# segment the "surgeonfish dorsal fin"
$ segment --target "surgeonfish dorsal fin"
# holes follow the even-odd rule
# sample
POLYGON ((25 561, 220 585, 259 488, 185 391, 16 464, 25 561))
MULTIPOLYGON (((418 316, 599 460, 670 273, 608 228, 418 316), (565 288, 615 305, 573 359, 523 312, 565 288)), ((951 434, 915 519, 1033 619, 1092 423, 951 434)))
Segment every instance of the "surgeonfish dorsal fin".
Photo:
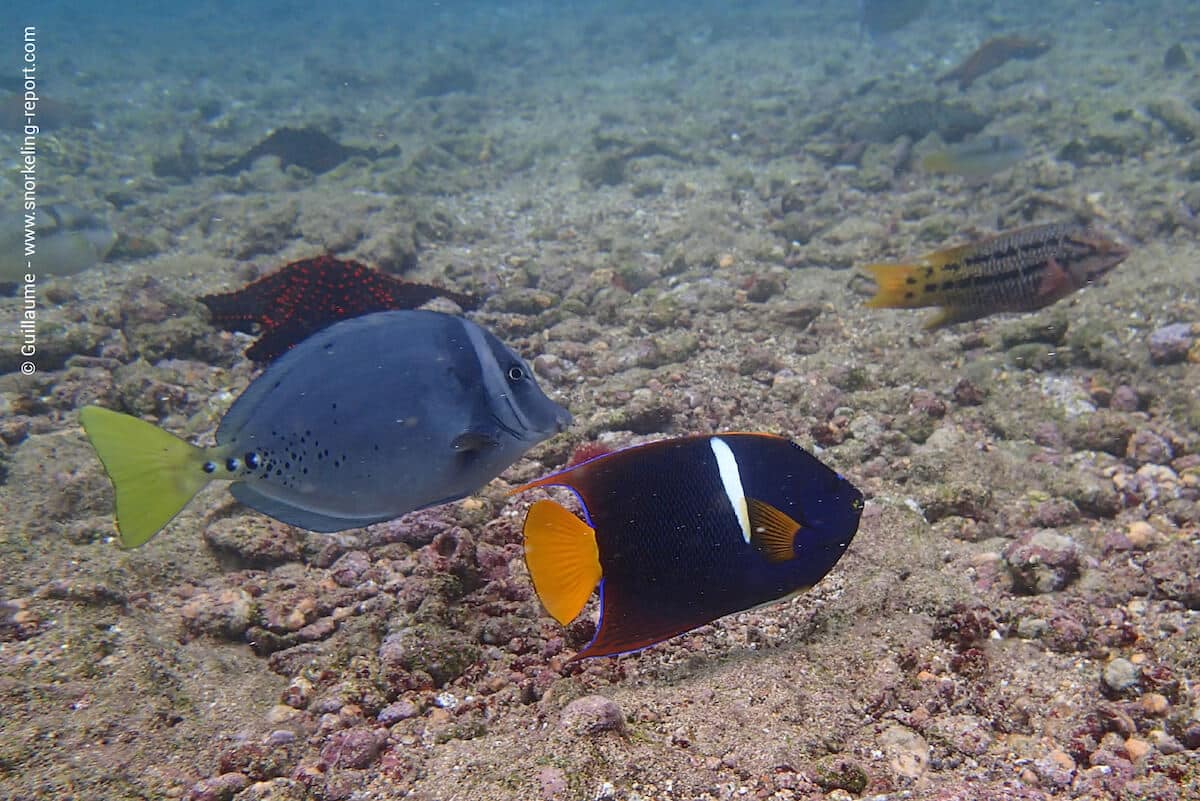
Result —
POLYGON ((794 539, 802 526, 784 512, 769 504, 752 498, 747 498, 751 537, 751 543, 771 562, 777 563, 787 561, 794 558, 794 539))
POLYGON ((594 530, 563 506, 551 500, 539 500, 531 506, 524 523, 524 544, 525 558, 535 590, 544 607, 560 624, 567 625, 579 615, 602 576, 599 553, 594 530))

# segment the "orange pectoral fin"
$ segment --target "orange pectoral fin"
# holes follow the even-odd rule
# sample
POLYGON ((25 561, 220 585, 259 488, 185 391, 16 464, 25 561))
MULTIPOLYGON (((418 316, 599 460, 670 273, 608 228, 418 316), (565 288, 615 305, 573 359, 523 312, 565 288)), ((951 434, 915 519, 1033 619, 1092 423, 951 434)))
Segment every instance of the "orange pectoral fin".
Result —
POLYGON ((794 540, 802 526, 784 512, 769 504, 752 498, 747 498, 750 527, 750 541, 769 561, 775 563, 787 561, 795 557, 794 540))
POLYGON ((531 505, 524 524, 524 550, 526 563, 536 592, 545 609, 562 625, 567 625, 579 615, 602 576, 598 547, 594 530, 564 507, 554 501, 540 500, 531 505))
POLYGON ((1074 288, 1071 277, 1055 258, 1050 258, 1047 262, 1045 271, 1038 289, 1037 299, 1039 303, 1046 305, 1071 293, 1074 288))

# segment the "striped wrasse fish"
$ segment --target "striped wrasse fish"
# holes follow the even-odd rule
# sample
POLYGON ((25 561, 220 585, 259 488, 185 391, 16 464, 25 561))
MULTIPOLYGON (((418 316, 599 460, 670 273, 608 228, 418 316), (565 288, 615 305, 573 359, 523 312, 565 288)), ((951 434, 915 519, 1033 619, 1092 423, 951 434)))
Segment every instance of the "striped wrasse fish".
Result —
POLYGON ((878 283, 877 293, 866 305, 876 308, 901 308, 940 307, 940 311, 923 324, 928 329, 977 319, 999 312, 1024 312, 1044 308, 1089 284, 1121 263, 1129 254, 1128 248, 1093 227, 1071 223, 1051 223, 1016 229, 974 243, 938 250, 910 263, 886 263, 865 265, 878 283))

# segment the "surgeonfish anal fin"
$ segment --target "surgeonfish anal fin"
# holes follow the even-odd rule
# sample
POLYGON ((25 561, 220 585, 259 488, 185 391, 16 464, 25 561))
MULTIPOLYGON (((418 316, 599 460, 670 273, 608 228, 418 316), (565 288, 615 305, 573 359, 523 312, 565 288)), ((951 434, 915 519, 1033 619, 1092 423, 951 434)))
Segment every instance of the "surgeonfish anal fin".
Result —
POLYGON ((495 432, 476 428, 471 428, 458 435, 452 442, 453 449, 458 452, 485 451, 495 447, 499 444, 499 438, 495 432))
POLYGON ((594 530, 563 506, 551 500, 540 500, 531 505, 524 524, 524 546, 525 558, 535 590, 544 607, 560 624, 567 625, 579 615, 602 576, 599 553, 594 530))
POLYGON ((751 543, 771 562, 777 563, 787 561, 795 557, 794 540, 802 526, 784 512, 769 504, 749 497, 747 501, 751 536, 751 543))
POLYGON ((88 406, 79 411, 79 420, 114 486, 117 527, 122 547, 130 548, 142 545, 162 529, 210 480, 203 468, 206 457, 204 451, 143 420, 96 406, 88 406))

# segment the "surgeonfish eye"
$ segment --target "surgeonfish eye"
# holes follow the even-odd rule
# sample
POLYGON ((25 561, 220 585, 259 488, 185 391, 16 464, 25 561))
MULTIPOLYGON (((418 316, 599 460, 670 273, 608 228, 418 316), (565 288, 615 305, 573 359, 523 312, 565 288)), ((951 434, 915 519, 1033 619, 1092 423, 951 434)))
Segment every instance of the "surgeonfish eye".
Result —
POLYGON ((516 383, 525 379, 528 376, 522 366, 515 364, 507 370, 507 376, 510 382, 516 383))

